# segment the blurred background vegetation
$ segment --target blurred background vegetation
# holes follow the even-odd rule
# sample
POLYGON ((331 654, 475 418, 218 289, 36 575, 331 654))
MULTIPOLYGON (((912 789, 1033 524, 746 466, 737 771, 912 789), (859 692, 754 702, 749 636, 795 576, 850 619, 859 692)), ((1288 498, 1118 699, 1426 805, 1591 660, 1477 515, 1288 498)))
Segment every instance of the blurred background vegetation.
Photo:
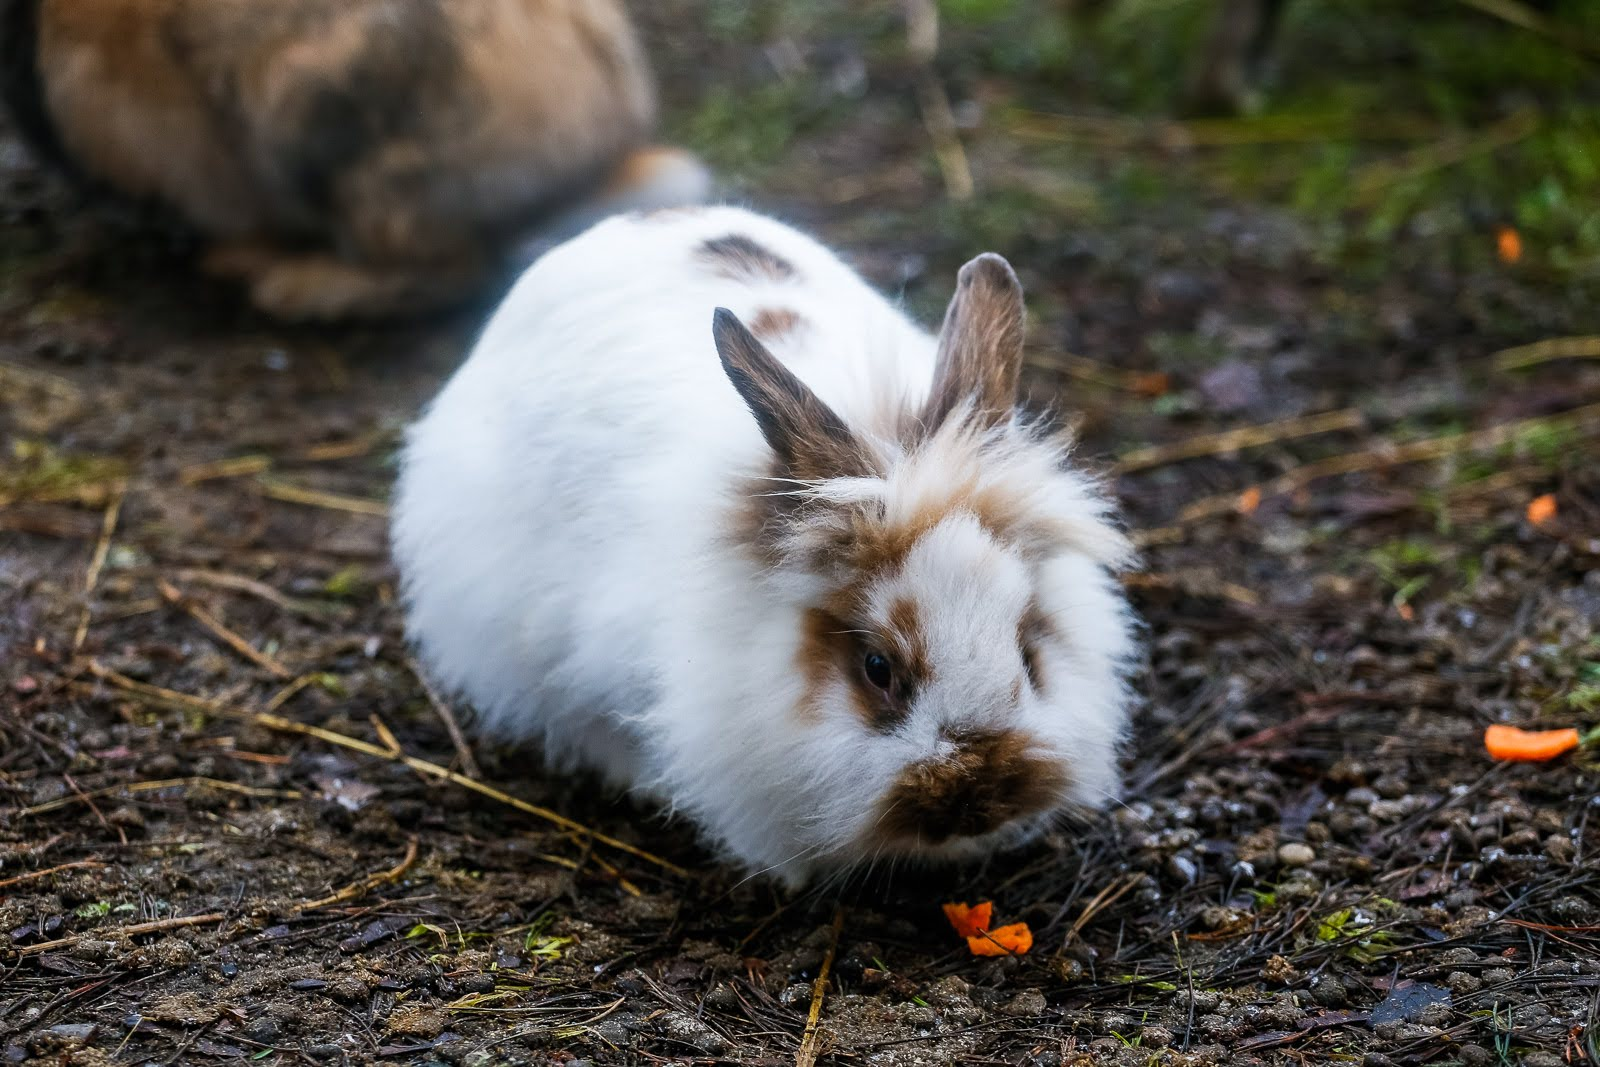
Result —
MULTIPOLYGON (((1219 5, 1211 0, 1107 0, 1088 9, 1058 0, 939 0, 940 36, 936 66, 975 177, 972 199, 924 198, 911 226, 936 229, 970 246, 1027 236, 1042 248, 1091 230, 1154 222, 1183 228, 1216 208, 1243 201, 1281 210, 1303 233, 1305 249, 1317 265, 1370 277, 1397 271, 1504 266, 1592 301, 1600 287, 1600 2, 1561 0, 1533 5, 1504 0, 1288 0, 1262 72, 1233 115, 1193 117, 1191 85, 1206 57, 1219 5)), ((889 109, 869 83, 914 79, 900 4, 821 2, 766 4, 713 0, 693 5, 697 19, 659 12, 644 17, 672 30, 659 64, 681 108, 672 112, 671 131, 749 189, 807 199, 872 201, 916 186, 891 166, 896 146, 923 135, 914 92, 889 109), (685 49, 705 52, 703 64, 675 62, 685 49)), ((931 149, 921 154, 926 190, 937 191, 937 163, 931 149)))

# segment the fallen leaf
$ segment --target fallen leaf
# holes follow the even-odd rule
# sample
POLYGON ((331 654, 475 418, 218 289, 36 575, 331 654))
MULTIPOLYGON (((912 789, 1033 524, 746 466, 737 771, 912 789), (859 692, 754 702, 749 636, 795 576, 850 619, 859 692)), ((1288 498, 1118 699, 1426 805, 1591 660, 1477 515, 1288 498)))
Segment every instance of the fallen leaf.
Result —
POLYGON ((1517 230, 1509 226, 1502 226, 1497 230, 1496 241, 1497 253, 1501 261, 1507 264, 1515 264, 1521 259, 1523 252, 1523 242, 1517 230))
POLYGON ((1026 923, 1015 923, 968 937, 968 946, 971 953, 977 956, 1002 956, 1026 954, 1032 946, 1033 940, 1030 928, 1026 923))
POLYGON ((965 902, 961 903, 947 903, 943 905, 944 913, 959 937, 969 938, 988 930, 991 922, 993 902, 985 902, 969 907, 965 902))
POLYGON ((1526 517, 1529 523, 1536 526, 1542 526, 1554 519, 1558 511, 1558 505, 1554 494, 1544 494, 1533 499, 1528 505, 1526 511, 1526 517))

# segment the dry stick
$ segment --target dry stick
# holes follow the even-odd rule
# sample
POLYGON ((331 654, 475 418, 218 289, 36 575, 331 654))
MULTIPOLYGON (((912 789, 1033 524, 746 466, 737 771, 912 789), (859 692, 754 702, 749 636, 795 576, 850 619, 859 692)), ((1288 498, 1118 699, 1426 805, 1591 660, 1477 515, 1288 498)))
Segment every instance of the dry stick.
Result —
POLYGON ((223 922, 225 917, 224 913, 210 913, 201 915, 163 919, 127 926, 114 930, 94 930, 55 940, 22 947, 16 950, 20 956, 34 955, 72 946, 83 940, 91 938, 107 940, 116 940, 181 928, 223 922))
POLYGON ((1600 58, 1600 42, 1592 42, 1516 0, 1459 0, 1465 5, 1508 23, 1544 36, 1571 50, 1600 58))
POLYGON ((377 517, 388 517, 389 507, 383 502, 369 499, 308 489, 275 480, 261 479, 258 484, 262 493, 269 498, 321 508, 377 517))
POLYGON ((273 464, 272 457, 265 455, 249 455, 216 461, 196 464, 184 467, 177 473, 180 484, 191 486, 210 480, 260 474, 270 469, 273 464))
POLYGON ((1214 433, 1200 435, 1170 444, 1135 449, 1120 457, 1112 467, 1112 473, 1120 475, 1152 468, 1177 461, 1238 451, 1276 442, 1331 432, 1362 429, 1365 421, 1359 409, 1348 408, 1314 415, 1291 418, 1214 433))
POLYGON ((182 592, 170 583, 163 579, 158 581, 158 591, 167 602, 182 609, 213 635, 226 644, 241 656, 279 678, 290 678, 293 674, 278 661, 254 648, 245 638, 229 628, 213 615, 184 596, 182 592))
MULTIPOLYGON (((1600 403, 1583 406, 1554 416, 1540 416, 1504 423, 1481 430, 1457 432, 1405 443, 1386 442, 1382 446, 1301 465, 1259 486, 1263 498, 1288 493, 1316 479, 1441 458, 1457 451, 1471 451, 1497 447, 1513 442, 1521 435, 1533 429, 1554 430, 1581 428, 1592 422, 1600 422, 1600 403)), ((1203 498, 1185 507, 1177 519, 1180 524, 1187 524, 1237 510, 1240 493, 1233 492, 1203 498)))
POLYGON ((299 905, 297 910, 306 911, 325 907, 359 897, 380 886, 397 881, 414 865, 418 855, 418 839, 413 835, 408 838, 405 854, 399 863, 390 869, 372 874, 326 897, 299 905))
POLYGON ((635 856, 679 877, 690 877, 687 870, 636 846, 601 833, 549 809, 528 802, 442 766, 404 753, 394 753, 385 748, 323 728, 293 721, 266 712, 254 713, 231 709, 215 701, 136 681, 90 660, 88 670, 96 676, 125 691, 142 695, 149 699, 175 704, 181 707, 202 710, 219 717, 249 722, 277 731, 313 737, 331 744, 402 764, 422 774, 455 784, 569 831, 584 835, 600 843, 635 856))
POLYGON ((844 908, 841 903, 836 908, 831 931, 830 943, 816 978, 806 1024, 796 1060, 796 1067, 814 1067, 820 1054, 821 1037, 819 1027, 820 1015, 825 996, 827 984, 841 935, 844 918, 844 908))
POLYGON ((177 572, 179 579, 185 582, 204 585, 254 596, 286 612, 309 617, 321 617, 325 614, 318 606, 290 598, 267 583, 241 575, 228 572, 185 568, 177 572))
POLYGON ((0 888, 7 888, 24 882, 49 876, 61 872, 76 869, 95 869, 104 868, 108 864, 93 860, 69 862, 37 871, 25 873, 8 879, 0 880, 0 888))
POLYGON ((91 617, 89 599, 96 587, 108 556, 112 540, 126 493, 127 482, 120 482, 115 487, 105 510, 100 534, 85 577, 83 592, 85 600, 73 640, 73 652, 80 650, 86 639, 91 617))
POLYGON ((266 797, 282 799, 298 799, 303 795, 300 791, 253 787, 230 781, 200 776, 189 776, 176 778, 121 784, 66 796, 16 811, 17 817, 27 817, 41 814, 77 803, 88 803, 92 798, 127 793, 147 792, 182 787, 191 788, 205 786, 253 797, 266 797))
POLYGON ((451 708, 441 697, 432 685, 415 659, 407 656, 406 665, 416 678, 437 715, 442 721, 456 750, 464 772, 474 778, 481 777, 481 773, 468 743, 451 708))
POLYGON ((1192 596, 1225 599, 1247 607, 1257 607, 1260 602, 1259 596, 1251 589, 1222 579, 1214 574, 1195 570, 1186 570, 1169 573, 1151 572, 1130 573, 1121 577, 1124 588, 1172 590, 1192 596))
POLYGON ((920 109, 949 197, 958 201, 970 199, 974 188, 969 162, 961 142, 948 96, 933 67, 938 45, 938 13, 935 0, 905 0, 908 49, 917 64, 916 86, 920 109))
POLYGON ((1489 154, 1530 136, 1540 128, 1541 120, 1537 112, 1530 109, 1518 112, 1491 126, 1476 137, 1458 136, 1405 151, 1394 159, 1371 164, 1357 171, 1350 182, 1357 206, 1369 206, 1381 197, 1383 191, 1400 181, 1417 177, 1458 164, 1476 156, 1489 154))
POLYGON ((1554 338, 1502 350, 1493 355, 1494 370, 1503 371, 1518 370, 1556 360, 1582 358, 1600 358, 1600 336, 1575 336, 1554 338))

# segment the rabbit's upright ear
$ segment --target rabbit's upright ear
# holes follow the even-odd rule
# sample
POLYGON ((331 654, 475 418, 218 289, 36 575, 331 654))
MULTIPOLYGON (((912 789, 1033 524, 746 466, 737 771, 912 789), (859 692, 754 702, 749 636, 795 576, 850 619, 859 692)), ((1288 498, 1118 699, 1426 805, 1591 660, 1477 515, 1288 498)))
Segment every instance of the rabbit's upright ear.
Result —
POLYGON ((804 481, 866 474, 863 451, 841 418, 766 348, 732 312, 720 307, 714 313, 713 336, 724 371, 749 408, 767 442, 784 467, 786 476, 804 481))
POLYGON ((968 262, 959 272, 957 290, 949 305, 939 337, 934 382, 922 419, 929 430, 937 428, 953 411, 970 400, 973 419, 989 427, 1009 420, 1017 398, 1025 330, 1025 310, 1021 285, 1005 258, 988 252, 968 262))

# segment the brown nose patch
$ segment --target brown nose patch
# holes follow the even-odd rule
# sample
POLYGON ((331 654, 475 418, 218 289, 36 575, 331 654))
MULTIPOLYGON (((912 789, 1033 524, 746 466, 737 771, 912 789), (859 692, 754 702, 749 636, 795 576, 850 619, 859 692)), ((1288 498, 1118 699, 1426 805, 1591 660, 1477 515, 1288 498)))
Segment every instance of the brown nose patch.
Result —
POLYGON ((1009 821, 1045 810, 1059 801, 1069 781, 1060 765, 1032 754, 1033 740, 1021 731, 966 731, 949 735, 957 749, 948 757, 914 763, 902 771, 882 802, 876 833, 887 839, 914 839, 926 844, 938 844, 955 837, 977 836, 997 829, 1009 821))

